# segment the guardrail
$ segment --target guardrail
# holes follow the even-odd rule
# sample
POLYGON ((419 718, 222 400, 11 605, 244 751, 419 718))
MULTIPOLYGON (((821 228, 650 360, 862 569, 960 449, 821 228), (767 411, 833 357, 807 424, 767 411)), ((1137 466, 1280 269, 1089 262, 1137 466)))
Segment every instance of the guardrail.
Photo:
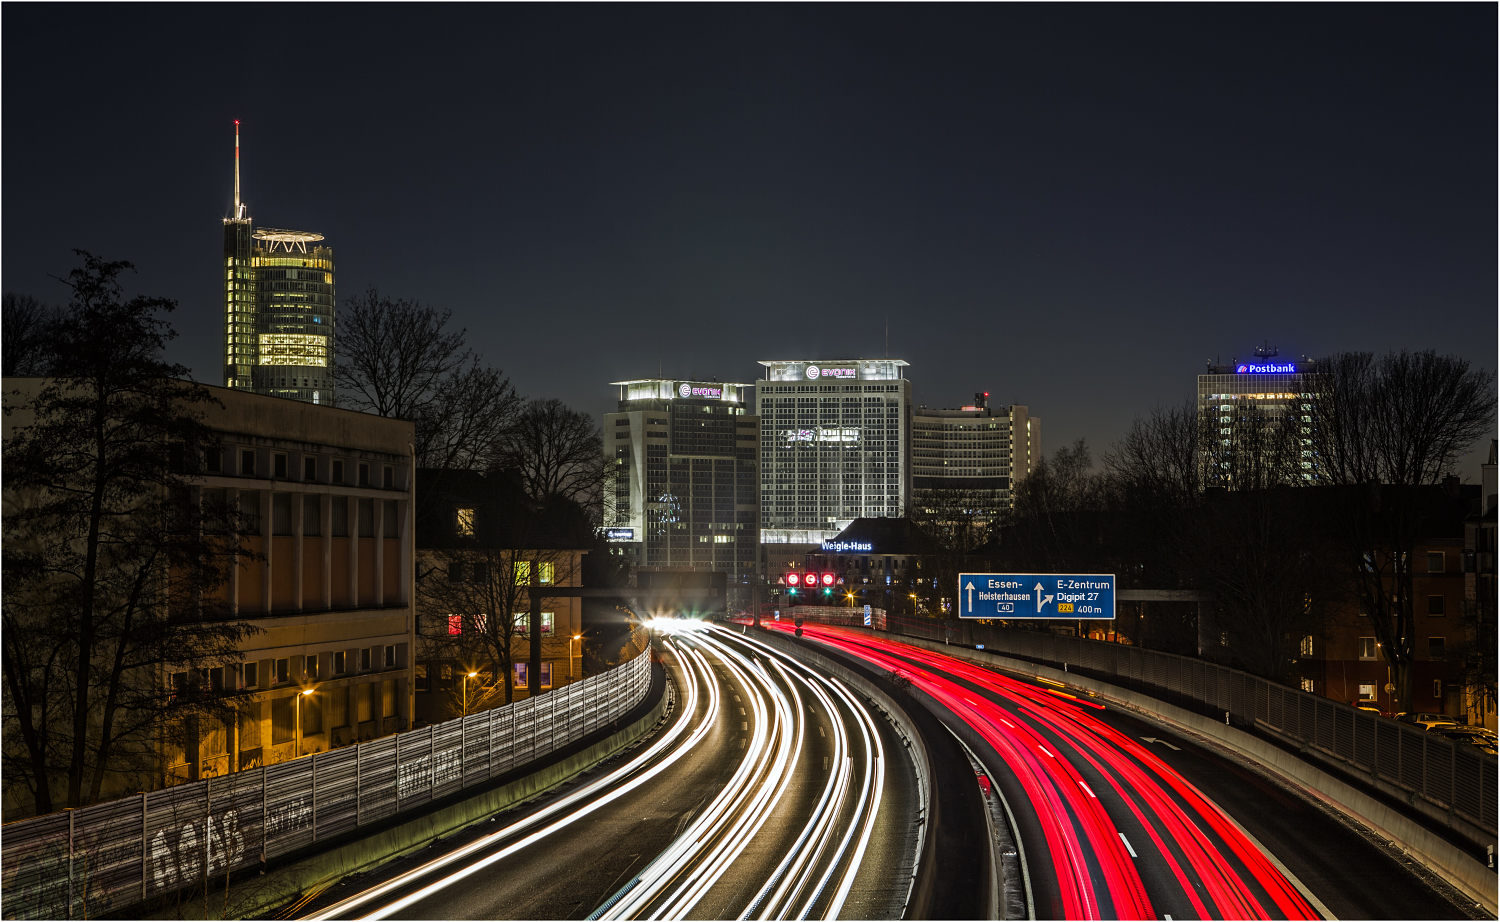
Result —
POLYGON ((90 918, 171 891, 261 863, 484 782, 566 746, 627 713, 645 697, 651 684, 650 653, 644 652, 619 667, 536 698, 413 731, 247 771, 7 824, 0 849, 5 918, 30 919, 90 918))
POLYGON ((1305 754, 1369 778, 1377 787, 1406 798, 1407 802, 1477 843, 1493 842, 1497 828, 1497 759, 1474 748, 1324 697, 1283 686, 1244 672, 1190 657, 1083 638, 965 622, 914 619, 893 616, 887 619, 890 633, 961 644, 1053 665, 1067 665, 1130 681, 1226 712, 1246 726, 1258 726, 1301 747, 1305 754))

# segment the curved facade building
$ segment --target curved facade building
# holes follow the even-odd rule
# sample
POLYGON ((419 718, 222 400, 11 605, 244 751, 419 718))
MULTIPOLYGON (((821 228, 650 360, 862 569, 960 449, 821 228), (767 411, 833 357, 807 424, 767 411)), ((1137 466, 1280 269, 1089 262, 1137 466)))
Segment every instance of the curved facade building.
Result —
POLYGON ((263 228, 253 232, 257 243, 251 261, 255 278, 257 358, 252 374, 252 386, 256 393, 332 405, 334 394, 332 371, 335 295, 333 250, 328 247, 307 245, 322 240, 322 235, 263 228))

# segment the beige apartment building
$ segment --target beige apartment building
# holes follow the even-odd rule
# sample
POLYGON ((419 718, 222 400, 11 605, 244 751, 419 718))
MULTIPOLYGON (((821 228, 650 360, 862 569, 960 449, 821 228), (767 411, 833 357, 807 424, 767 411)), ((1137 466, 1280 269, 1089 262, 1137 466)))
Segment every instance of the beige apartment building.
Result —
MULTIPOLYGON (((222 491, 222 498, 255 515, 259 533, 244 540, 249 553, 233 570, 225 590, 228 611, 262 630, 242 644, 243 661, 209 680, 256 692, 240 726, 204 734, 197 744, 168 748, 167 775, 185 781, 255 767, 406 730, 412 719, 414 686, 409 675, 416 620, 411 606, 413 571, 413 423, 226 388, 209 388, 225 406, 210 410, 206 422, 222 439, 203 461, 201 491, 222 491)), ((185 683, 187 675, 176 675, 167 681, 185 683)))

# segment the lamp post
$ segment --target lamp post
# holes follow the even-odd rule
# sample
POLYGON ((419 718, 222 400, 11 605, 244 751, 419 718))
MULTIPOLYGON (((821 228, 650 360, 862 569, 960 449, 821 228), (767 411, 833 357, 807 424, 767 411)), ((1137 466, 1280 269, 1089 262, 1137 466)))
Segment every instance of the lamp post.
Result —
POLYGON ((581 640, 581 634, 574 634, 570 639, 569 677, 571 682, 576 681, 573 664, 573 646, 574 642, 581 640))
POLYGON ((300 717, 301 703, 303 697, 313 695, 315 688, 307 688, 302 690, 299 694, 295 696, 295 725, 296 757, 300 757, 303 753, 302 741, 303 737, 302 730, 302 722, 300 717))
POLYGON ((469 671, 463 678, 463 683, 462 687, 463 695, 463 710, 461 716, 465 717, 468 716, 467 709, 467 686, 468 680, 473 678, 478 675, 477 671, 469 671))

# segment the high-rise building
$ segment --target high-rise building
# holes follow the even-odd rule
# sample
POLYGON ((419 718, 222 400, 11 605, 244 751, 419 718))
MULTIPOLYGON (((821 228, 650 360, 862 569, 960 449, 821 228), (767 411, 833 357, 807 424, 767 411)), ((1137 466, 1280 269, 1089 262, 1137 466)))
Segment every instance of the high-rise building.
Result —
POLYGON ((688 569, 726 572, 731 596, 747 585, 755 570, 758 553, 759 507, 756 444, 759 420, 745 411, 745 384, 652 378, 619 382, 618 412, 604 414, 604 452, 608 461, 604 525, 607 538, 636 565, 648 569, 688 569))
POLYGON ((1206 371, 1197 378, 1200 461, 1204 486, 1236 487, 1266 486, 1296 476, 1315 482, 1319 474, 1314 440, 1315 410, 1320 388, 1317 361, 1304 357, 1296 361, 1278 359, 1276 349, 1258 347, 1252 360, 1227 364, 1207 363, 1206 371))
POLYGON ((920 495, 924 490, 955 489, 985 494, 994 501, 994 508, 1004 510, 1012 508, 1015 486, 1030 473, 1041 458, 1040 419, 1029 415, 1027 406, 990 407, 988 393, 976 393, 974 404, 955 409, 916 408, 913 415, 912 460, 914 490, 920 495))
POLYGON ((274 228, 256 228, 240 195, 239 135, 236 121, 234 210, 232 217, 224 219, 225 338, 225 386, 256 393, 330 405, 334 403, 332 364, 334 328, 334 265, 332 248, 308 245, 324 240, 322 234, 274 228))
POLYGON ((912 414, 911 386, 901 370, 909 363, 892 359, 762 360, 767 372, 756 382, 760 429, 761 477, 761 542, 769 544, 818 544, 835 536, 857 517, 901 516, 911 496, 912 480, 910 439, 912 414))

